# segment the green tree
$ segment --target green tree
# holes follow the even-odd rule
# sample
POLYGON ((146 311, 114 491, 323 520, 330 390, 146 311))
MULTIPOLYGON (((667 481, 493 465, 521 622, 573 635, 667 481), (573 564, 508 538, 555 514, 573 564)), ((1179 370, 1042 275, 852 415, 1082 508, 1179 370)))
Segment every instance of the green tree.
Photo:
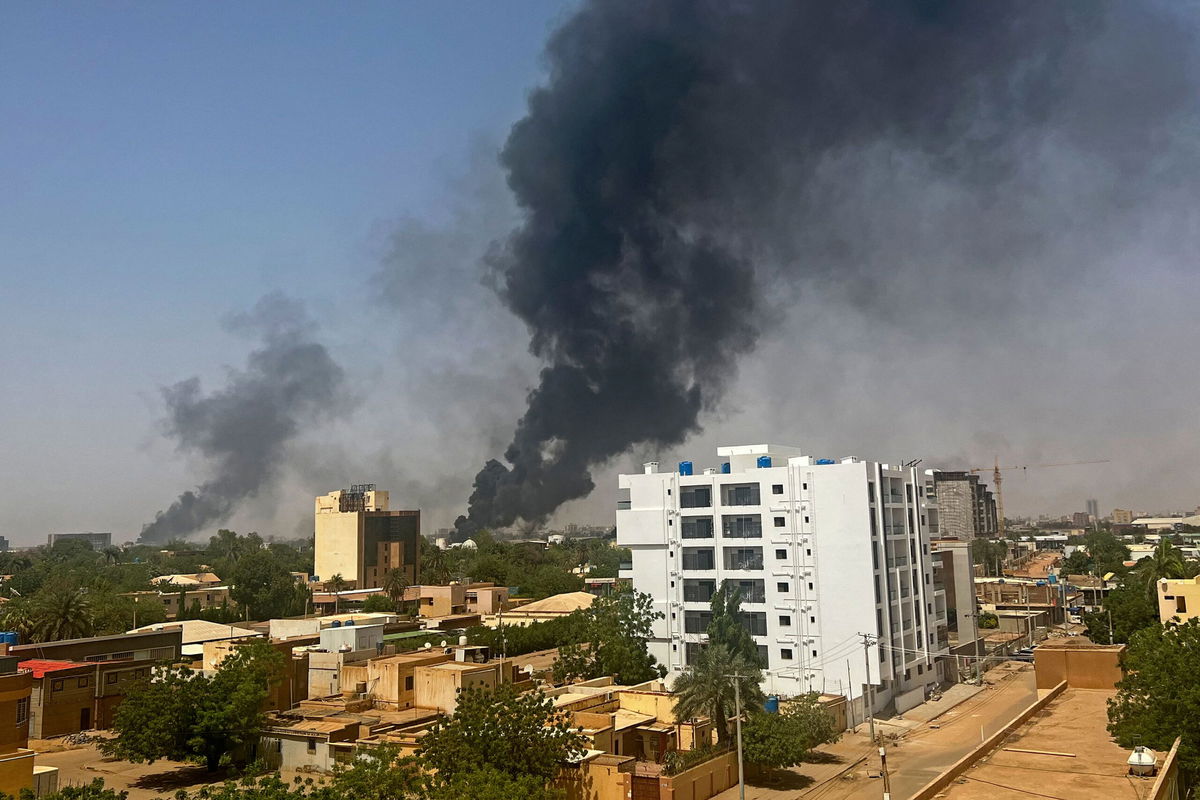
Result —
POLYGON ((573 623, 578 625, 579 644, 567 644, 560 648, 558 661, 554 664, 554 679, 559 682, 574 679, 590 679, 613 675, 620 684, 635 684, 663 676, 665 671, 649 653, 647 644, 651 634, 653 622, 664 615, 653 610, 653 601, 649 595, 633 591, 621 591, 605 597, 597 598, 589 608, 572 613, 573 623))
POLYGON ((1107 531, 1101 530, 1090 532, 1084 536, 1084 544, 1098 574, 1102 575, 1109 572, 1120 572, 1124 570, 1124 562, 1130 559, 1130 551, 1115 535, 1107 531))
POLYGON ((247 756, 246 750, 257 743, 264 724, 262 708, 272 682, 279 678, 284 658, 265 641, 257 640, 241 646, 221 664, 211 677, 185 667, 169 667, 154 679, 132 687, 115 713, 112 728, 117 736, 102 743, 101 748, 105 754, 137 763, 152 762, 158 759, 201 759, 210 771, 216 771, 223 757, 247 756))
POLYGON ((1094 562, 1085 550, 1077 549, 1064 559, 1059 569, 1059 574, 1064 576, 1071 575, 1086 575, 1091 574, 1094 568, 1094 562))
POLYGON ((1161 579, 1178 579, 1186 576, 1187 569, 1183 555, 1164 535, 1155 547, 1150 557, 1141 560, 1133 571, 1148 597, 1157 602, 1157 582, 1161 579))
POLYGON ((457 773, 447 780, 434 782, 423 796, 422 800, 517 800, 560 800, 566 797, 565 792, 547 785, 546 781, 538 776, 526 775, 515 776, 491 767, 457 773))
POLYGON ((981 629, 996 629, 999 625, 999 620, 996 614, 984 611, 979 613, 978 622, 978 627, 981 629))
MULTIPOLYGON (((50 794, 41 796, 39 800, 126 800, 128 792, 106 788, 103 779, 97 778, 88 783, 78 786, 65 786, 50 794)), ((30 789, 22 789, 19 800, 33 800, 35 796, 30 789)), ((0 795, 0 797, 9 797, 6 795, 0 795)))
POLYGON ((420 557, 418 582, 423 584, 444 585, 450 581, 451 577, 446 551, 439 548, 425 537, 420 537, 419 542, 420 557))
POLYGON ((760 687, 761 671, 757 661, 748 661, 744 654, 731 652, 724 644, 708 644, 674 682, 674 710, 677 718, 683 720, 704 717, 711 719, 717 731, 718 744, 725 745, 729 737, 729 721, 735 713, 735 681, 740 695, 742 708, 761 708, 765 699, 760 687))
POLYGON ((729 580, 724 580, 710 600, 711 620, 706 630, 709 644, 722 644, 730 653, 739 654, 748 662, 763 667, 762 661, 757 647, 746 624, 745 613, 740 609, 743 599, 740 588, 729 580))
POLYGON ((395 612, 395 605, 392 600, 385 595, 379 594, 375 594, 367 597, 363 603, 361 610, 367 613, 391 613, 395 612))
POLYGON ((757 712, 751 714, 747 723, 743 725, 744 760, 760 768, 777 769, 790 767, 801 763, 810 751, 818 745, 836 741, 840 734, 835 728, 832 717, 819 703, 819 695, 814 693, 805 695, 787 704, 780 713, 757 712))
POLYGON ((327 589, 333 593, 335 602, 335 614, 339 612, 340 608, 340 594, 348 589, 349 583, 340 573, 336 573, 326 581, 327 589))
POLYGON ((1186 622, 1143 628, 1131 637, 1122 662, 1124 677, 1117 683, 1117 694, 1108 702, 1109 730, 1121 745, 1128 748, 1140 743, 1160 751, 1168 751, 1177 736, 1182 738, 1178 755, 1189 786, 1200 774, 1200 727, 1195 723, 1200 717, 1200 622, 1193 619, 1186 622))
POLYGON ((392 568, 385 576, 382 588, 391 602, 393 611, 399 613, 403 607, 405 591, 409 588, 408 577, 404 570, 399 568, 392 568))
POLYGON ((33 640, 39 643, 92 636, 96 630, 93 606, 86 589, 77 586, 57 585, 45 587, 34 596, 29 604, 30 626, 33 640))
POLYGON ((1159 625, 1157 602, 1148 597, 1142 586, 1135 583, 1131 585, 1123 583, 1108 592, 1104 599, 1103 610, 1086 614, 1084 620, 1087 627, 1087 637, 1096 644, 1128 643, 1134 634, 1145 628, 1159 625), (1110 614, 1111 618, 1112 636, 1110 640, 1109 632, 1110 614))
POLYGON ((520 581, 520 595, 539 599, 562 593, 582 591, 584 587, 584 580, 579 576, 552 565, 544 564, 533 569, 531 573, 520 581))
POLYGON ((569 719, 555 710, 552 700, 540 691, 517 693, 510 684, 503 684, 492 691, 469 689, 460 693, 454 716, 435 723, 420 741, 419 758, 436 772, 437 778, 445 786, 451 786, 466 773, 490 769, 517 778, 532 777, 545 785, 557 775, 561 765, 575 757, 585 749, 587 739, 571 726, 569 719))
POLYGON ((231 597, 242 607, 246 618, 263 619, 296 615, 304 612, 308 594, 307 588, 298 584, 288 569, 268 550, 260 548, 240 556, 230 572, 229 580, 231 597))

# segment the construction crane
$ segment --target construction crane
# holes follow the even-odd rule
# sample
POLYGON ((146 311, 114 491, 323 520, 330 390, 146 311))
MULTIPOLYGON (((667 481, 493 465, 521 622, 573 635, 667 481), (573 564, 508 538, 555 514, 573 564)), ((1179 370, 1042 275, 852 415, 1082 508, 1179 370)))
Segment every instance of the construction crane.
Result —
POLYGON ((1002 478, 1001 471, 1006 470, 1020 470, 1024 471, 1030 468, 1040 468, 1108 463, 1108 459, 1100 460, 1080 461, 1045 464, 1000 466, 997 457, 992 467, 979 467, 968 469, 969 473, 978 474, 989 469, 993 470, 993 480, 996 498, 998 531, 1000 539, 1005 537, 1005 527, 1002 492, 1002 478))

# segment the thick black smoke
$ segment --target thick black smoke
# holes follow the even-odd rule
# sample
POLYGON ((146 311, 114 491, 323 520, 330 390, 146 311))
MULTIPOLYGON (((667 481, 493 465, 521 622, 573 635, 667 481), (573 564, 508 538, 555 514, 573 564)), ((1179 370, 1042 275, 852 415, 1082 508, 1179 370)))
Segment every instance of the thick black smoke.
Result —
POLYGON ((1013 200, 1012 177, 1038 148, 1057 147, 1086 165, 1089 178, 1104 170, 1112 207, 1139 202, 1139 188, 1157 178, 1165 135, 1195 97, 1195 26, 1179 24, 1177 5, 1151 3, 951 2, 947 0, 850 0, 846 2, 738 2, 734 0, 592 0, 558 30, 548 44, 549 83, 531 95, 528 115, 512 129, 501 159, 525 219, 490 258, 500 297, 531 331, 531 352, 546 363, 502 462, 490 461, 477 475, 468 514, 456 523, 461 536, 477 528, 546 517, 563 503, 592 491, 591 469, 639 444, 675 445, 699 429, 699 413, 713 407, 770 320, 774 297, 808 281, 843 282, 857 304, 887 306, 870 274, 885 258, 887 242, 863 243, 846 220, 838 185, 821 182, 826 167, 866 154, 904 153, 962 189, 985 211, 978 236, 958 236, 954 260, 986 282, 1008 260, 1039 247, 1053 222, 1013 200), (839 227, 824 226, 837 206, 839 227))
POLYGON ((169 412, 165 433, 176 440, 180 450, 197 453, 212 463, 212 478, 193 491, 186 491, 142 530, 142 541, 163 541, 186 536, 228 519, 240 502, 272 484, 281 470, 287 443, 300 432, 302 425, 343 407, 343 370, 334 362, 325 347, 312 339, 312 324, 298 303, 276 294, 260 299, 251 313, 233 318, 229 327, 260 334, 262 346, 250 354, 244 371, 231 371, 226 388, 204 395, 197 377, 162 389, 169 412))

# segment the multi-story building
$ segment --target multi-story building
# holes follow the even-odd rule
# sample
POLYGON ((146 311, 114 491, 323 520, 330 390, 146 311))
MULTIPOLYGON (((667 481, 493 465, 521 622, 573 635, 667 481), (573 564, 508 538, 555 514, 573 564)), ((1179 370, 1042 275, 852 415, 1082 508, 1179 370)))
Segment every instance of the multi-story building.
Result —
POLYGON ((965 472, 934 471, 934 480, 937 503, 937 515, 941 537, 968 541, 975 538, 996 536, 998 531, 995 501, 991 491, 982 482, 977 474, 965 472))
POLYGON ((1091 522, 1091 515, 1086 511, 1084 512, 1074 512, 1072 515, 1072 524, 1079 527, 1086 528, 1090 526, 1091 522))
POLYGON ((373 588, 381 586, 386 575, 393 569, 402 569, 409 584, 417 583, 418 574, 420 515, 419 510, 388 510, 388 492, 376 490, 374 484, 364 484, 330 493, 315 499, 315 579, 325 581, 338 574, 353 588, 373 588))
POLYGON ((1086 502, 1086 510, 1092 522, 1098 522, 1100 518, 1098 500, 1094 499, 1088 499, 1086 502))
POLYGON ((1111 519, 1114 525, 1132 525, 1134 518, 1134 512, 1131 510, 1117 508, 1112 511, 1111 519))
POLYGON ((25 789, 35 789, 35 753, 27 747, 30 730, 30 703, 33 675, 29 669, 20 668, 16 657, 0 654, 0 792, 16 797, 25 789))
POLYGON ((659 472, 657 463, 645 464, 644 473, 619 476, 617 543, 632 550, 632 568, 622 571, 639 591, 649 593, 663 617, 654 624, 650 651, 675 677, 705 647, 711 596, 725 580, 742 588, 744 620, 758 646, 766 691, 787 695, 824 691, 861 699, 866 684, 881 687, 874 694, 878 708, 893 702, 903 710, 924 699, 925 688, 942 680, 945 633, 944 592, 934 587, 929 535, 937 524, 934 472, 847 458, 837 461, 806 456, 796 449, 762 444, 717 448, 725 463, 696 475, 690 462, 682 462, 678 471, 659 472))
POLYGON ((112 545, 112 532, 81 532, 79 533, 64 533, 48 534, 48 547, 53 547, 56 542, 74 540, 87 542, 92 548, 98 552, 112 545))

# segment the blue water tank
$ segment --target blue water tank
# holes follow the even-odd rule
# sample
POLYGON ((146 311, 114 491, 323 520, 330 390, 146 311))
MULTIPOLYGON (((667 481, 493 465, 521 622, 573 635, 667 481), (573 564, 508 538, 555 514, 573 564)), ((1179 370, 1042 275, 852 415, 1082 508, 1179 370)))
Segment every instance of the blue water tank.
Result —
POLYGON ((721 466, 721 474, 729 474, 731 471, 731 467, 730 462, 723 462, 721 466))
POLYGON ((19 644, 19 634, 15 632, 8 631, 0 633, 0 640, 9 645, 15 645, 19 644))
POLYGON ((344 622, 344 626, 347 627, 354 626, 355 622, 353 619, 349 619, 344 622))
POLYGON ((769 456, 759 456, 757 460, 757 464, 758 468, 768 468, 772 467, 772 458, 769 456))
POLYGON ((1057 584, 1058 580, 1057 576, 1053 574, 1048 575, 1048 580, 1050 584, 1057 584))
POLYGON ((776 695, 768 695, 765 701, 764 708, 767 713, 779 713, 779 697, 776 695))
POLYGON ((331 624, 331 627, 337 628, 341 627, 342 624, 340 620, 333 620, 331 624))
POLYGON ((1042 580, 1037 580, 1035 585, 1038 586, 1044 586, 1046 585, 1046 581, 1042 580))
POLYGON ((818 465, 831 465, 835 463, 834 459, 820 458, 822 459, 817 459, 815 463, 818 465))
POLYGON ((693 475, 693 462, 689 461, 680 461, 678 467, 678 471, 681 476, 689 476, 693 475))

